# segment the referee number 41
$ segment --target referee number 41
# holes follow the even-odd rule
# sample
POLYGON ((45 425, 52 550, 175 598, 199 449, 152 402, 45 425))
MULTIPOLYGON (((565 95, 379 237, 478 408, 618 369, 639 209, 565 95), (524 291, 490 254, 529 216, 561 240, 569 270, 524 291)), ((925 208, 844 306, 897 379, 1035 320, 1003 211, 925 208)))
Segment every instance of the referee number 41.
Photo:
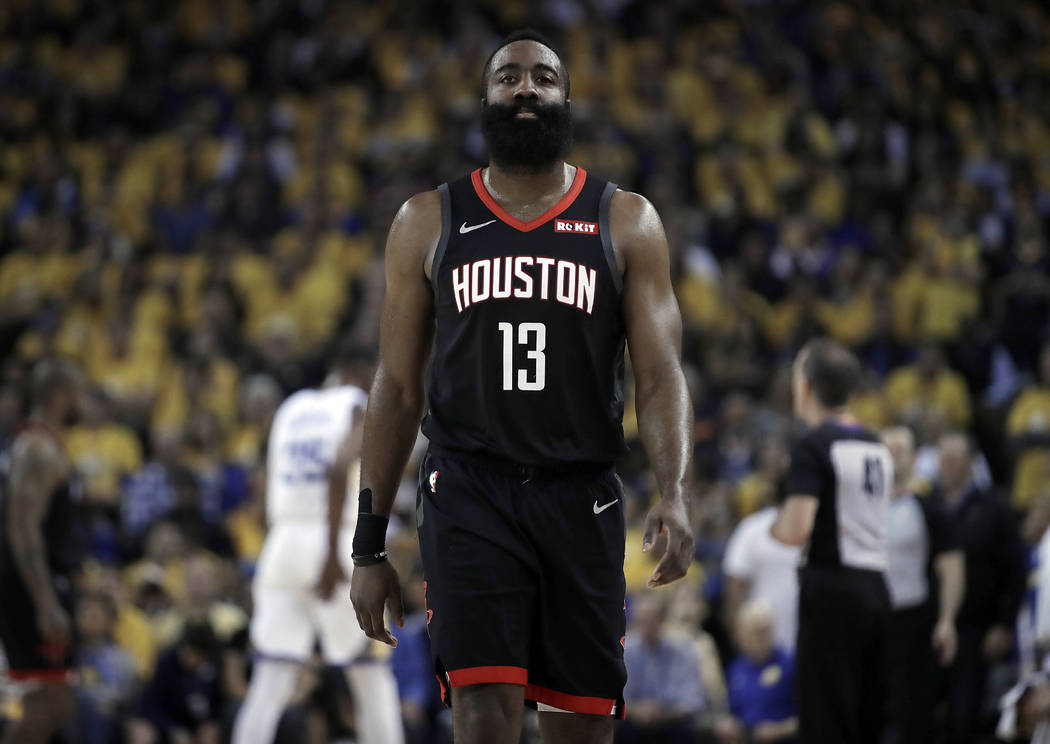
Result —
POLYGON ((527 391, 539 391, 545 388, 545 364, 546 326, 542 323, 531 322, 518 324, 516 334, 514 325, 508 322, 499 322, 498 329, 502 338, 502 390, 507 391, 516 390, 527 391), (531 368, 514 369, 514 354, 515 336, 518 345, 526 347, 528 359, 532 362, 531 368))

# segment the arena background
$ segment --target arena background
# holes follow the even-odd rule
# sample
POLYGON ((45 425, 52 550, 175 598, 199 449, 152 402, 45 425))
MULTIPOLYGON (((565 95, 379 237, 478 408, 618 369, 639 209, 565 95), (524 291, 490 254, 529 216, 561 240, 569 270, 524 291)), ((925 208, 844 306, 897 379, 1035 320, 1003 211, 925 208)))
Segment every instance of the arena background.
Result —
MULTIPOLYGON (((410 195, 461 175, 486 160, 478 119, 482 65, 500 37, 518 26, 549 32, 570 68, 576 143, 569 161, 650 198, 664 219, 685 327, 684 358, 695 407, 697 562, 686 581, 665 590, 672 623, 701 650, 703 696, 689 713, 709 737, 727 711, 723 670, 737 654, 723 618, 721 557, 737 521, 775 499, 793 430, 788 364, 806 338, 827 334, 856 350, 867 370, 852 411, 873 428, 904 422, 918 434, 922 480, 937 481, 936 442, 951 429, 972 433, 980 451, 978 472, 1013 509, 1029 545, 1041 538, 1050 491, 1050 268, 1046 245, 1050 196, 1050 12, 1038 2, 631 2, 624 0, 379 3, 314 0, 5 0, 0 6, 0 444, 6 449, 26 413, 26 379, 34 361, 57 354, 75 359, 93 385, 66 443, 85 484, 92 555, 82 575, 82 711, 68 742, 119 742, 124 723, 141 714, 158 659, 189 620, 208 619, 222 643, 214 716, 227 726, 245 689, 250 578, 262 539, 265 441, 271 414, 287 393, 323 380, 326 360, 340 342, 376 346, 384 238, 395 210, 410 195)), ((414 612, 396 663, 410 733, 418 742, 447 741, 447 716, 437 706, 421 633, 421 582, 413 525, 410 463, 391 547, 414 612)), ((352 710, 338 679, 316 666, 304 672, 297 721, 313 742, 352 736, 352 710)), ((655 495, 630 405, 624 426, 634 449, 619 466, 630 497, 627 576, 632 599, 646 593, 639 520, 655 495)), ((997 693, 1021 674, 1017 653, 996 668, 997 693)), ((8 688, 3 713, 18 717, 17 690, 8 688)))

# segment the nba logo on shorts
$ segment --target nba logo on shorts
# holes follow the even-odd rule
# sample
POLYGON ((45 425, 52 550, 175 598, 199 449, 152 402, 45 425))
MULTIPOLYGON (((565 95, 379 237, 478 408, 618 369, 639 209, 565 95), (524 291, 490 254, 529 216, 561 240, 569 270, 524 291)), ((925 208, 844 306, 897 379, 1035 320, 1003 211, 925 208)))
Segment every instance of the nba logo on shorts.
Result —
POLYGON ((428 480, 431 492, 436 494, 436 484, 439 471, 435 470, 430 475, 428 480))

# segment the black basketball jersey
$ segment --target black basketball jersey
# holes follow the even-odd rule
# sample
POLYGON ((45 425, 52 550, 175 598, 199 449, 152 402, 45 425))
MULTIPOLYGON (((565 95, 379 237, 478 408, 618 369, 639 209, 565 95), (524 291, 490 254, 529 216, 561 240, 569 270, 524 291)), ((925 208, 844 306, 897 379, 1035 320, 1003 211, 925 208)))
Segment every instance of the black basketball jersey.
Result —
POLYGON ((787 485, 788 495, 809 495, 818 498, 818 508, 805 557, 805 565, 832 567, 841 566, 878 571, 887 570, 886 540, 885 533, 890 492, 893 482, 893 464, 889 451, 876 436, 862 426, 850 426, 828 420, 805 435, 792 449, 787 485))
POLYGON ((439 187, 442 210, 442 234, 430 270, 435 300, 435 341, 428 382, 428 412, 422 430, 432 443, 449 449, 486 454, 525 465, 555 467, 576 463, 612 463, 623 450, 623 384, 625 335, 620 299, 622 281, 615 262, 609 231, 609 203, 617 185, 590 178, 580 167, 569 190, 558 203, 542 215, 526 223, 511 216, 488 193, 479 168, 468 177, 439 187))

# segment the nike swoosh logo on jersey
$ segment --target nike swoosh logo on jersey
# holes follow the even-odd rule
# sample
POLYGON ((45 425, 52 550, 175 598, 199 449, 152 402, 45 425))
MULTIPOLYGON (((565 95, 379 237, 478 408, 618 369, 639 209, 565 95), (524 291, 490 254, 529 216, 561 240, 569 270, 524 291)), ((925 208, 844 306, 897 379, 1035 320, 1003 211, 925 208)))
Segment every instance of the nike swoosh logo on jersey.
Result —
POLYGON ((618 502, 619 499, 615 499, 614 501, 610 502, 599 507, 596 499, 593 505, 593 511, 595 515, 599 514, 606 509, 618 502))
POLYGON ((460 234, 465 234, 477 229, 479 229, 495 222, 495 219, 494 219, 487 222, 475 225, 473 225, 468 227, 466 221, 462 224, 459 230, 460 234))

